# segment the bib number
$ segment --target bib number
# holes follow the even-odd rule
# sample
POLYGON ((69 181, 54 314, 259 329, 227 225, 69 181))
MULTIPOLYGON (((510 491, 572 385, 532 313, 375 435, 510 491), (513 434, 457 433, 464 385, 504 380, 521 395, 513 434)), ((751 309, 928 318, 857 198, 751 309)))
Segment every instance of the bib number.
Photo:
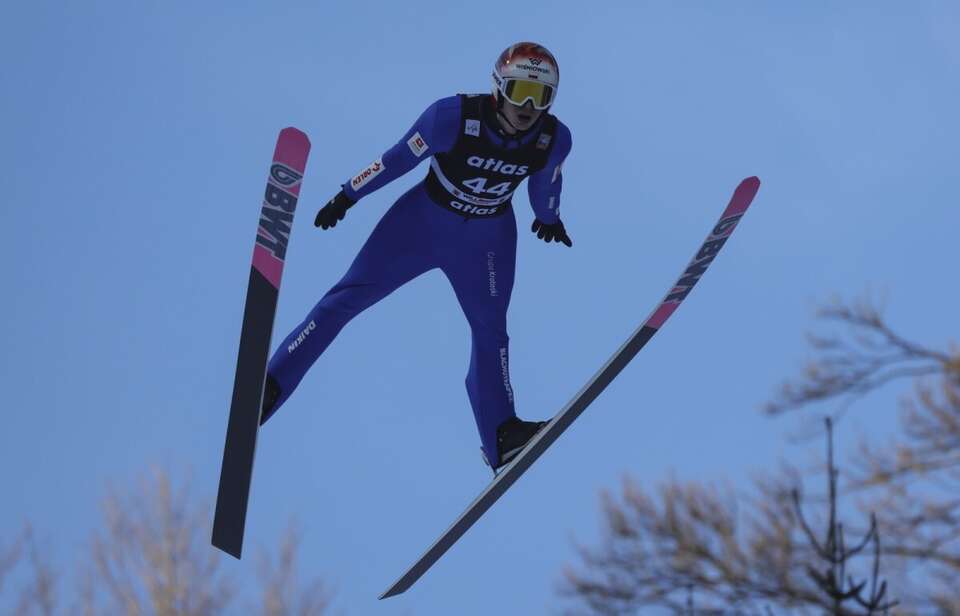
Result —
POLYGON ((511 189, 511 182, 503 182, 489 188, 486 188, 487 177, 478 177, 472 179, 466 180, 461 183, 470 189, 475 194, 491 194, 499 197, 508 193, 511 189))

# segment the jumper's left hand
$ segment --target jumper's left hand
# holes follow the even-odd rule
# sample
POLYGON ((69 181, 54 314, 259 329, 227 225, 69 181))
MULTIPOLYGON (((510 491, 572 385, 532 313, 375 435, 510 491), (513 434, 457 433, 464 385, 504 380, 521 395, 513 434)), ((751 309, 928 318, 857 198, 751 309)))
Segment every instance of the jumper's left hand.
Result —
POLYGON ((336 226, 337 222, 341 220, 345 217, 346 211, 356 203, 346 195, 342 189, 317 213, 314 225, 325 230, 336 226))
POLYGON ((560 218, 553 224, 548 225, 537 219, 535 219, 531 228, 532 232, 536 233, 537 237, 548 243, 552 241, 561 242, 572 248, 572 241, 568 235, 560 218))

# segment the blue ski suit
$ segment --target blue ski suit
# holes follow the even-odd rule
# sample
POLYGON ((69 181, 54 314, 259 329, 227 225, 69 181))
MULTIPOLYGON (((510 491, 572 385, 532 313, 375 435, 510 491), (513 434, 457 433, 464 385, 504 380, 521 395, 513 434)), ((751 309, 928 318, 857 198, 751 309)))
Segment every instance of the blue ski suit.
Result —
POLYGON ((514 397, 510 382, 506 315, 514 281, 517 229, 510 198, 520 182, 528 177, 528 196, 536 218, 548 225, 558 221, 562 181, 561 166, 573 145, 569 129, 549 113, 543 113, 534 126, 518 138, 506 137, 497 130, 494 98, 488 95, 457 95, 441 99, 429 106, 405 135, 384 154, 343 185, 346 195, 357 201, 414 168, 427 157, 432 161, 427 177, 400 197, 380 220, 344 276, 325 295, 281 344, 269 361, 268 372, 281 387, 275 409, 284 403, 307 372, 348 321, 410 280, 434 268, 440 268, 450 282, 472 330, 472 346, 466 388, 487 460, 499 461, 495 430, 505 420, 515 416, 514 397))

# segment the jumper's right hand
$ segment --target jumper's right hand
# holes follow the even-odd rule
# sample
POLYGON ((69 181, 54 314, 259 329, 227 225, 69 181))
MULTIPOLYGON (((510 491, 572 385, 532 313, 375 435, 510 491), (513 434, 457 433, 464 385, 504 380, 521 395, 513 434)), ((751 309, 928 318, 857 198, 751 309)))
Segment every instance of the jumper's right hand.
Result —
POLYGON ((341 189, 317 214, 315 220, 315 226, 324 229, 335 227, 338 221, 344 218, 347 210, 356 203, 345 194, 344 190, 341 189))
POLYGON ((530 230, 538 235, 537 237, 548 243, 554 241, 564 244, 569 247, 572 247, 572 241, 569 237, 561 220, 558 218, 556 222, 552 224, 548 224, 544 223, 538 219, 535 219, 530 230))

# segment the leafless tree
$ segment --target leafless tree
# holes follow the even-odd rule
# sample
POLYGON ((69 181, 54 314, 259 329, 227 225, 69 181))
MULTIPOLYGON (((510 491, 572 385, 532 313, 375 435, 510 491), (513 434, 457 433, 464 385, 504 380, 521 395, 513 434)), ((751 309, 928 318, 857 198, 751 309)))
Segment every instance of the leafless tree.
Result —
POLYGON ((26 580, 8 607, 10 613, 20 616, 50 616, 54 614, 57 606, 56 599, 56 577, 52 566, 38 546, 32 527, 27 523, 9 546, 0 547, 0 597, 4 596, 7 579, 12 576, 14 570, 20 570, 21 574, 26 580))
POLYGON ((834 464, 832 429, 832 421, 827 417, 828 450, 827 471, 828 479, 829 519, 823 540, 819 540, 805 519, 802 511, 800 491, 797 487, 792 492, 794 507, 809 544, 813 546, 819 559, 827 565, 822 571, 811 565, 807 565, 807 574, 832 601, 832 614, 850 613, 849 605, 856 605, 868 616, 887 612, 899 602, 886 600, 887 583, 879 579, 880 542, 875 513, 871 512, 869 529, 859 545, 849 547, 846 539, 847 535, 843 523, 838 521, 837 510, 837 480, 839 473, 834 464), (848 565, 852 559, 872 543, 874 547, 872 574, 870 578, 857 581, 848 572, 848 565))
MULTIPOLYGON (((644 608, 654 605, 667 608, 677 614, 763 614, 774 605, 777 613, 855 615, 882 614, 894 604, 885 600, 886 585, 879 577, 879 536, 874 525, 857 547, 847 547, 844 527, 837 515, 836 469, 829 454, 827 517, 821 539, 804 518, 798 471, 785 466, 776 478, 756 479, 756 495, 742 513, 734 492, 692 482, 685 484, 672 480, 660 488, 658 500, 645 494, 633 480, 625 479, 620 501, 604 492, 605 538, 600 549, 579 548, 584 571, 566 568, 564 594, 581 602, 589 614, 640 614, 644 608), (851 561, 869 544, 875 545, 871 573, 859 579, 851 575, 851 561)), ((828 427, 828 450, 832 451, 831 435, 828 427)))
MULTIPOLYGON (((830 584, 838 594, 859 587, 832 565, 830 570, 814 568, 817 560, 839 549, 849 552, 833 514, 812 524, 834 534, 816 542, 800 513, 800 471, 785 464, 778 474, 758 478, 750 495, 738 497, 732 490, 672 480, 662 485, 655 496, 648 496, 635 482, 625 478, 619 501, 604 492, 605 536, 601 548, 580 548, 583 570, 566 569, 563 591, 592 614, 635 614, 645 605, 661 605, 676 613, 724 613, 762 614, 774 605, 776 613, 877 613, 890 606, 880 592, 879 572, 870 567, 859 577, 861 597, 868 605, 838 611, 835 598, 823 602, 830 584)), ((825 402, 839 403, 841 417, 858 398, 900 378, 916 381, 916 394, 903 402, 902 429, 889 445, 877 446, 862 442, 845 475, 844 494, 854 496, 860 512, 843 533, 864 538, 863 550, 872 545, 873 559, 880 560, 879 534, 884 536, 882 555, 888 584, 886 597, 897 596, 896 614, 960 614, 960 590, 954 582, 960 578, 960 430, 960 352, 955 345, 943 352, 906 339, 888 326, 872 302, 862 301, 847 306, 836 302, 822 311, 821 317, 842 327, 841 335, 810 337, 817 356, 797 379, 786 383, 765 410, 774 417, 825 402)), ((827 497, 804 497, 810 506, 830 501, 827 497)))
POLYGON ((766 412, 775 415, 807 407, 814 403, 839 399, 847 405, 855 399, 896 380, 907 378, 935 377, 952 381, 953 386, 960 386, 960 350, 953 346, 950 352, 939 351, 911 341, 898 334, 886 323, 876 302, 869 299, 861 299, 848 304, 835 300, 818 311, 819 318, 825 322, 839 324, 843 330, 837 334, 810 334, 808 339, 817 356, 808 363, 800 377, 784 383, 776 397, 766 407, 766 412))
POLYGON ((8 577, 22 559, 23 549, 23 532, 10 541, 9 545, 0 544, 0 593, 4 592, 4 587, 8 577))
POLYGON ((194 506, 185 483, 176 490, 166 472, 155 469, 150 476, 141 478, 135 490, 124 493, 112 488, 103 503, 103 528, 94 534, 84 585, 84 614, 98 614, 178 616, 199 616, 222 613, 234 596, 233 584, 221 573, 221 556, 209 547, 207 528, 209 521, 206 508, 194 506))
POLYGON ((327 588, 318 578, 300 588, 296 588, 297 548, 300 543, 301 532, 291 525, 283 538, 275 564, 267 551, 261 551, 259 559, 259 577, 263 585, 261 613, 265 616, 311 616, 323 613, 328 606, 330 598, 327 588))
POLYGON ((840 334, 810 336, 816 355, 799 378, 786 382, 766 409, 772 416, 801 411, 819 402, 839 402, 840 416, 847 412, 852 402, 892 381, 907 379, 913 382, 913 394, 901 400, 900 431, 886 443, 878 444, 862 439, 853 463, 856 470, 845 489, 856 493, 861 511, 877 511, 878 526, 885 531, 884 554, 899 574, 897 582, 905 603, 925 613, 960 614, 960 593, 955 582, 960 578, 960 388, 960 348, 954 342, 943 351, 907 339, 887 324, 875 302, 863 300, 850 304, 834 303, 821 311, 820 317, 841 327, 840 334))
POLYGON ((317 578, 301 585, 297 576, 297 552, 301 535, 292 525, 287 531, 276 556, 261 548, 257 578, 247 584, 227 574, 221 564, 226 557, 210 545, 210 509, 192 497, 186 481, 176 486, 167 473, 156 468, 148 475, 141 478, 133 490, 111 489, 103 502, 103 525, 93 533, 88 552, 82 556, 78 569, 79 586, 75 594, 58 597, 57 577, 28 527, 9 545, 0 544, 0 611, 24 616, 72 613, 87 616, 211 616, 240 613, 270 616, 318 616, 326 612, 330 594, 317 578), (22 577, 26 580, 15 595, 5 584, 14 568, 27 566, 22 577), (238 592, 240 586, 260 589, 259 601, 248 593, 238 592))

